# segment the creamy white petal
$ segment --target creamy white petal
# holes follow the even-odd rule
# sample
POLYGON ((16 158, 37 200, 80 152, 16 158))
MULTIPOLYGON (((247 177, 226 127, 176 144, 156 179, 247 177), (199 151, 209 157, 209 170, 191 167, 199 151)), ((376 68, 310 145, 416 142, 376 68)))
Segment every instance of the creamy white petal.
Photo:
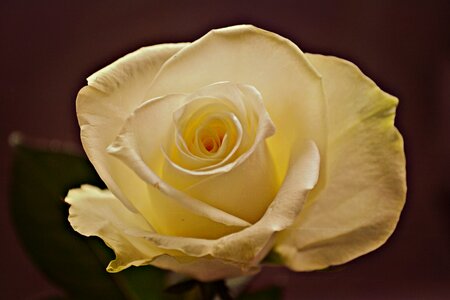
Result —
POLYGON ((108 246, 114 250, 116 257, 109 265, 107 270, 111 272, 117 272, 132 265, 136 266, 148 264, 157 256, 166 253, 145 239, 127 234, 127 231, 140 230, 153 230, 141 215, 130 211, 108 190, 101 190, 93 186, 85 185, 78 189, 74 189, 70 190, 65 200, 70 205, 69 214, 69 221, 74 230, 86 236, 99 236, 108 246))
POLYGON ((242 230, 215 240, 200 239, 198 238, 172 237, 150 232, 141 231, 137 230, 131 233, 139 237, 145 237, 163 249, 182 252, 189 256, 196 257, 204 257, 209 256, 242 265, 244 269, 252 267, 258 263, 270 248, 275 234, 291 225, 300 211, 308 193, 315 185, 318 178, 320 157, 317 147, 311 140, 295 148, 290 159, 289 171, 276 197, 262 218, 255 224, 242 230))
MULTIPOLYGON (((169 163, 165 164, 162 178, 166 180, 168 184, 182 190, 189 195, 248 222, 253 223, 259 220, 275 197, 280 184, 276 171, 272 156, 267 147, 265 139, 274 133, 275 129, 267 112, 264 108, 260 94, 253 87, 229 83, 218 83, 202 89, 200 93, 195 93, 193 97, 212 95, 218 99, 228 99, 237 107, 241 106, 240 112, 233 111, 239 118, 239 123, 245 123, 242 128, 246 132, 237 154, 241 155, 235 158, 230 163, 223 162, 216 164, 216 168, 212 168, 205 171, 191 171, 177 168, 169 163)), ((195 100, 189 104, 197 104, 195 100)))
POLYGON ((200 281, 212 281, 225 278, 229 278, 246 275, 252 275, 256 273, 260 270, 260 266, 253 266, 249 268, 243 268, 241 265, 210 257, 198 258, 189 258, 187 257, 183 259, 174 257, 167 255, 161 255, 152 262, 152 265, 162 268, 185 274, 200 281))
POLYGON ((267 148, 266 142, 262 141, 251 149, 251 154, 241 164, 233 166, 233 169, 225 173, 211 176, 199 176, 186 174, 177 170, 169 165, 165 167, 165 177, 168 183, 175 186, 185 186, 184 192, 190 195, 241 219, 253 224, 261 218, 270 204, 274 199, 280 185, 276 173, 273 158, 267 148))
POLYGON ((313 139, 320 149, 322 162, 324 162, 326 130, 326 107, 320 77, 301 51, 292 42, 273 33, 262 30, 252 26, 242 25, 212 31, 179 52, 165 63, 158 74, 147 92, 147 97, 156 97, 170 93, 191 93, 202 87, 216 82, 227 81, 254 86, 261 94, 266 108, 277 129, 277 134, 267 140, 270 151, 277 160, 276 169, 281 179, 286 173, 292 145, 298 140, 305 139, 313 139))
POLYGON ((71 206, 69 210, 69 222, 76 231, 86 236, 98 236, 115 252, 116 257, 107 267, 108 272, 118 272, 130 266, 152 265, 188 275, 203 281, 207 281, 256 273, 260 267, 244 268, 238 264, 209 257, 197 258, 189 257, 178 251, 169 251, 158 248, 151 242, 144 238, 133 235, 133 231, 143 231, 147 232, 153 230, 140 214, 130 212, 111 192, 84 184, 81 188, 70 190, 65 200, 71 206))
POLYGON ((264 107, 261 94, 252 86, 227 82, 219 82, 202 88, 189 96, 187 105, 175 113, 175 122, 185 126, 183 121, 180 116, 185 114, 190 115, 195 115, 195 111, 201 111, 202 106, 208 105, 207 107, 211 106, 211 115, 216 108, 216 113, 224 113, 228 112, 232 114, 237 123, 238 130, 240 134, 237 147, 223 159, 216 163, 210 163, 210 165, 198 170, 182 168, 176 169, 191 175, 212 175, 229 171, 246 160, 260 143, 275 133, 275 128, 271 119, 264 107))
POLYGON ((147 184, 143 181, 120 161, 107 154, 106 149, 119 132, 125 120, 134 109, 147 99, 145 93, 162 64, 174 54, 188 44, 164 44, 140 49, 127 55, 89 77, 87 86, 80 90, 77 99, 77 115, 81 130, 81 138, 85 151, 101 177, 111 191, 131 210, 142 209, 147 197, 147 184))
MULTIPOLYGON (((150 100, 141 105, 125 122, 124 126, 114 141, 108 148, 108 152, 121 160, 145 182, 158 191, 172 199, 192 213, 229 226, 238 226, 243 227, 251 225, 248 222, 207 204, 186 194, 167 183, 155 172, 161 168, 161 162, 165 161, 160 147, 166 142, 165 138, 170 136, 172 111, 186 100, 184 95, 170 95, 156 99, 150 100)), ((157 197, 158 199, 147 199, 143 209, 146 213, 145 216, 151 212, 151 203, 166 200, 157 193, 152 193, 150 197, 157 197)), ((156 210, 156 214, 164 214, 166 210, 156 210)))
POLYGON ((295 225, 281 235, 275 249, 283 258, 286 264, 293 270, 302 271, 321 269, 333 265, 341 264, 373 250, 382 245, 393 232, 404 204, 406 192, 405 163, 402 137, 394 126, 394 118, 397 99, 382 91, 354 65, 339 58, 308 54, 308 58, 322 74, 328 102, 328 124, 329 130, 327 176, 327 183, 320 185, 311 194, 295 225))

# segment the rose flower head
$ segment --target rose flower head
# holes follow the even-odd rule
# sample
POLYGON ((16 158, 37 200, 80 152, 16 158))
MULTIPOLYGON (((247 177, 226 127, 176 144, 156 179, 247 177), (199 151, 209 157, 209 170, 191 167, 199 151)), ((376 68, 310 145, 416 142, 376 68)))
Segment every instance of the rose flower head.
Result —
POLYGON ((69 191, 65 201, 70 204, 69 220, 73 228, 83 235, 100 237, 117 255, 107 268, 108 272, 117 272, 130 266, 151 265, 186 274, 200 280, 207 281, 255 273, 259 270, 262 259, 272 250, 289 269, 300 271, 316 270, 347 262, 379 247, 393 232, 404 204, 406 191, 403 140, 393 123, 398 99, 381 90, 353 64, 335 57, 304 53, 292 42, 276 34, 249 25, 241 25, 211 31, 193 43, 164 44, 142 48, 123 57, 89 77, 87 85, 80 90, 76 103, 83 147, 108 189, 104 190, 88 185, 69 191))

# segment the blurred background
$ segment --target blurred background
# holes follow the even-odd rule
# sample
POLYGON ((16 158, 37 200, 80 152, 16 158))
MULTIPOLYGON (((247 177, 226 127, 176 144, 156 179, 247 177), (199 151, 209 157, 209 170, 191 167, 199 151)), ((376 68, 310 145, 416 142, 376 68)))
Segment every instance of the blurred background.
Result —
POLYGON ((236 24, 249 23, 277 33, 290 39, 304 51, 339 56, 355 63, 384 90, 398 97, 400 102, 395 123, 404 137, 407 159, 408 197, 397 230, 382 248, 330 272, 296 273, 281 268, 264 270, 251 285, 254 290, 271 282, 284 287, 284 299, 450 299, 450 186, 448 182, 450 163, 450 1, 332 1, 80 1, 17 1, 3 0, 0 4, 0 169, 0 224, 1 248, 0 294, 2 299, 42 299, 61 293, 32 265, 15 233, 9 212, 8 196, 12 152, 8 144, 8 136, 15 130, 29 137, 64 141, 72 144, 81 151, 74 101, 87 76, 125 54, 142 46, 168 42, 192 41, 212 29, 236 24))

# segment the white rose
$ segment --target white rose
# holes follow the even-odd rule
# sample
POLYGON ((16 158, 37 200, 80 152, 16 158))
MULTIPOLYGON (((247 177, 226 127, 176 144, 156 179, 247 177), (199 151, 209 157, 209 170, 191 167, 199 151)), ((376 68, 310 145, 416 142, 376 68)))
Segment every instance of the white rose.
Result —
POLYGON ((314 270, 346 262, 381 246, 394 230, 405 199, 405 164, 402 139, 393 124, 397 99, 383 92, 351 63, 336 58, 302 53, 292 42, 277 35, 251 26, 236 26, 212 31, 192 44, 164 44, 139 49, 90 76, 77 98, 77 113, 81 129, 81 139, 86 152, 109 190, 86 186, 70 191, 65 201, 71 204, 69 220, 75 230, 86 236, 99 236, 117 255, 108 267, 108 271, 116 272, 128 267, 149 264, 187 274, 201 280, 213 280, 257 272, 260 262, 271 249, 280 255, 285 265, 294 270, 314 270))

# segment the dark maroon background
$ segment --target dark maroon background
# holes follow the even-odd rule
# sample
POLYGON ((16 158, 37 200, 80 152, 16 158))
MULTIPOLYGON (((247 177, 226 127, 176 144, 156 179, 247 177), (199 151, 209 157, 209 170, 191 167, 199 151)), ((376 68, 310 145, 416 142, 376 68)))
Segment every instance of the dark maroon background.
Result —
POLYGON ((207 1, 135 1, 133 5, 125 1, 61 1, 2 1, 0 5, 0 85, 0 125, 0 159, 1 171, 0 226, 1 248, 0 294, 2 299, 40 299, 58 292, 31 264, 15 235, 8 211, 8 192, 11 151, 6 140, 12 131, 19 131, 28 136, 79 143, 74 104, 76 94, 88 75, 117 58, 141 46, 165 42, 192 41, 214 28, 243 23, 250 23, 288 37, 305 51, 336 55, 353 61, 385 90, 401 98, 396 123, 405 138, 408 176, 408 199, 397 230, 384 247, 333 272, 295 273, 283 269, 263 271, 257 278, 254 289, 270 281, 284 286, 286 299, 449 299, 450 295, 450 188, 448 182, 450 166, 450 121, 450 1, 284 1, 207 1))

